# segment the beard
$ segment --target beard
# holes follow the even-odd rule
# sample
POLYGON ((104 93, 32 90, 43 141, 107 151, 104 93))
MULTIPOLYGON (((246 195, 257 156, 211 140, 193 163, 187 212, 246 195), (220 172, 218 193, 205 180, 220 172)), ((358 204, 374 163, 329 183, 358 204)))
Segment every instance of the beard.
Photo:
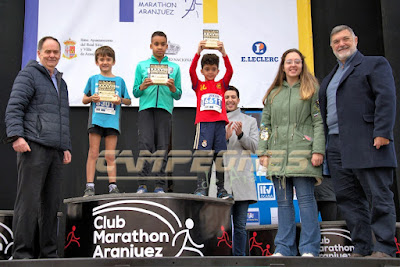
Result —
POLYGON ((349 47, 346 51, 339 52, 335 51, 333 51, 334 54, 338 60, 343 61, 347 60, 348 58, 356 52, 356 48, 349 47))

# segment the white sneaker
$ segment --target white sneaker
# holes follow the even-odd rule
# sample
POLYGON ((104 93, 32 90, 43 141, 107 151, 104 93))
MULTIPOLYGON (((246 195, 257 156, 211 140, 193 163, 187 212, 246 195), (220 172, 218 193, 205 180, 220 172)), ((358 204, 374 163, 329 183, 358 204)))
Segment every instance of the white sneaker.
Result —
POLYGON ((273 257, 282 257, 284 256, 280 253, 278 252, 271 255, 273 257))
POLYGON ((304 253, 300 256, 305 257, 313 257, 315 256, 311 253, 304 253))

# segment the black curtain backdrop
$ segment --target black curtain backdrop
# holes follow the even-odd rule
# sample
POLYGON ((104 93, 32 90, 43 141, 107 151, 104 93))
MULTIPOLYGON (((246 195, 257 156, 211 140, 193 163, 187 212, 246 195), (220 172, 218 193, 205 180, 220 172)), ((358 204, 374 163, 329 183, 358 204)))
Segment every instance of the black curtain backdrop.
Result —
MULTIPOLYGON (((346 24, 353 28, 359 39, 358 49, 365 55, 383 55, 388 59, 392 66, 396 82, 397 90, 400 90, 399 78, 400 64, 399 53, 395 46, 400 42, 400 20, 398 14, 400 7, 400 0, 311 0, 312 15, 315 74, 320 81, 327 75, 336 63, 329 44, 329 35, 332 28, 340 24, 346 24)), ((4 113, 14 79, 21 67, 24 17, 24 0, 0 0, 0 53, 3 64, 0 64, 0 135, 4 136, 4 113)), ((63 198, 82 196, 85 184, 85 167, 88 148, 88 138, 86 132, 88 108, 84 107, 72 107, 71 112, 71 132, 73 149, 72 154, 72 163, 66 167, 64 174, 63 191, 63 198)), ((17 178, 16 167, 16 156, 10 145, 0 145, 1 170, 0 179, 0 210, 11 210, 15 199, 17 178)), ((195 108, 175 108, 173 117, 172 149, 191 150, 195 129, 194 124, 195 108)), ((137 155, 137 108, 124 108, 122 116, 122 134, 119 138, 117 150, 131 150, 135 160, 137 155)), ((181 179, 169 183, 175 192, 192 192, 195 188, 195 181, 181 179)), ((122 180, 118 182, 121 190, 127 192, 135 192, 137 185, 136 180, 122 180)), ((174 170, 173 176, 191 176, 188 166, 182 165, 174 170)), ((106 192, 108 182, 104 180, 96 181, 96 193, 106 192)), ((397 208, 399 212, 399 189, 396 178, 394 188, 397 208)), ((124 165, 118 163, 118 175, 128 175, 124 165)), ((396 139, 396 147, 399 159, 400 141, 396 139)), ((400 130, 398 122, 395 129, 395 136, 399 136, 400 130)), ((97 175, 106 176, 105 172, 97 175)), ((397 178, 400 175, 397 170, 397 178)))

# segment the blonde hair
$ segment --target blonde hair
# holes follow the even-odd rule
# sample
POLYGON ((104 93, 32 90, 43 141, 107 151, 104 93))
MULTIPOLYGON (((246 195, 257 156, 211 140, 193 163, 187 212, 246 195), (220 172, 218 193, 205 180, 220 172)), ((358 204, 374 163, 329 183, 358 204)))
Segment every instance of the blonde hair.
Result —
POLYGON ((316 78, 310 73, 307 67, 304 56, 298 49, 293 48, 284 52, 281 58, 281 62, 279 66, 278 72, 273 82, 267 91, 262 101, 264 105, 268 97, 272 90, 276 87, 279 89, 272 95, 271 102, 272 104, 273 99, 280 91, 282 87, 283 81, 286 80, 286 74, 283 70, 284 63, 287 55, 292 52, 296 52, 300 57, 302 61, 302 70, 299 76, 300 80, 300 99, 305 100, 309 99, 314 95, 318 82, 316 78))

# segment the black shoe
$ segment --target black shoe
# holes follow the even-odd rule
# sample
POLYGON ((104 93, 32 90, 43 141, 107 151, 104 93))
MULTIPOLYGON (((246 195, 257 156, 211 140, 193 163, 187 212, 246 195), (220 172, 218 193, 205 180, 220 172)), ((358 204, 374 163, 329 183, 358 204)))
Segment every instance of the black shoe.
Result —
POLYGON ((217 195, 217 197, 223 199, 228 200, 232 200, 234 199, 232 195, 227 192, 226 190, 222 188, 223 189, 219 189, 217 195))
POLYGON ((205 189, 199 189, 199 188, 195 190, 194 194, 198 196, 207 196, 207 193, 205 189))
POLYGON ((87 186, 84 192, 83 198, 84 197, 93 196, 95 195, 95 191, 94 187, 87 186))
POLYGON ((109 194, 116 194, 120 193, 120 192, 117 186, 115 186, 110 192, 109 190, 109 194))
POLYGON ((377 251, 373 252, 370 256, 366 256, 366 258, 391 258, 393 257, 383 252, 377 251))

